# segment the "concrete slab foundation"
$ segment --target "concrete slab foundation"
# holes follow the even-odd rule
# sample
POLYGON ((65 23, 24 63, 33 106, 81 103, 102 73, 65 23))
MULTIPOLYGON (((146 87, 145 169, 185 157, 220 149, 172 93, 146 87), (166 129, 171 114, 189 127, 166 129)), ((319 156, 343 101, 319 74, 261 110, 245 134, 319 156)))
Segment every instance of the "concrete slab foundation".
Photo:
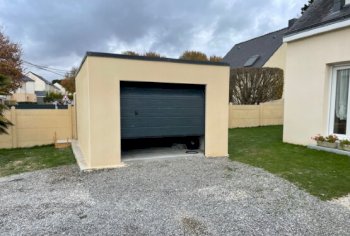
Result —
POLYGON ((172 147, 151 147, 153 148, 137 149, 130 150, 124 151, 122 151, 122 161, 124 162, 135 161, 145 160, 166 159, 181 158, 188 157, 203 158, 205 157, 203 152, 199 150, 197 150, 193 152, 185 149, 181 149, 172 147))

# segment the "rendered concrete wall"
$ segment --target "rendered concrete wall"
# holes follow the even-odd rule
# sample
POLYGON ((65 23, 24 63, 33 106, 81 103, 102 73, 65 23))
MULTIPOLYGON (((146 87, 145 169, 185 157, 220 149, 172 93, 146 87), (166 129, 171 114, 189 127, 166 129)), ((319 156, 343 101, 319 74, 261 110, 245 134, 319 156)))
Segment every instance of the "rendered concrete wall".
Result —
POLYGON ((208 157, 222 157, 228 155, 228 109, 229 67, 223 66, 202 65, 155 61, 135 60, 115 58, 109 58, 89 56, 85 61, 83 66, 88 69, 88 76, 84 76, 85 71, 81 70, 78 75, 76 84, 77 88, 77 102, 78 142, 84 155, 86 163, 89 168, 100 168, 115 167, 121 165, 120 114, 120 81, 158 82, 163 83, 201 84, 206 86, 206 99, 205 154, 208 157))
POLYGON ((283 100, 279 100, 271 102, 265 103, 258 105, 235 105, 229 104, 229 127, 232 128, 255 127, 261 126, 274 125, 283 125, 283 114, 284 110, 283 106, 284 104, 283 100))
MULTIPOLYGON (((91 96, 90 98, 89 87, 90 80, 89 82, 88 66, 88 62, 87 60, 81 68, 79 73, 76 77, 76 84, 75 103, 77 119, 77 134, 79 141, 78 143, 86 163, 90 163, 90 136, 91 138, 90 131, 91 127, 90 118, 90 105, 89 107, 91 96)), ((108 106, 106 101, 102 106, 108 106)))
POLYGON ((9 134, 4 134, 0 135, 0 148, 8 148, 27 147, 50 144, 54 143, 54 135, 59 140, 72 139, 73 117, 72 118, 73 108, 69 107, 69 109, 61 110, 39 110, 35 109, 21 110, 12 108, 11 110, 6 112, 5 115, 15 126, 10 126, 8 130, 9 134))
POLYGON ((287 48, 287 62, 285 76, 285 103, 284 126, 284 141, 290 143, 306 145, 314 142, 310 138, 317 134, 328 134, 329 111, 330 97, 330 83, 332 66, 337 65, 350 65, 350 28, 338 30, 288 43, 287 48))
POLYGON ((264 67, 280 68, 281 69, 285 71, 286 67, 286 59, 287 49, 287 45, 285 42, 272 56, 265 64, 264 67))

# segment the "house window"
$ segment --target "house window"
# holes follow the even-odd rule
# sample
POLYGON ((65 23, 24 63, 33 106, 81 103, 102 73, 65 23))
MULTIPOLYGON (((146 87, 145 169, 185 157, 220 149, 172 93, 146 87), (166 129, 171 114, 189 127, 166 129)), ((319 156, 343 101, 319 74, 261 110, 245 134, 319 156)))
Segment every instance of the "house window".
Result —
POLYGON ((346 135, 350 135, 350 123, 348 123, 348 116, 350 119, 350 111, 349 107, 350 101, 349 102, 350 71, 350 67, 337 67, 339 68, 334 68, 333 72, 332 87, 331 106, 330 123, 330 134, 346 135))

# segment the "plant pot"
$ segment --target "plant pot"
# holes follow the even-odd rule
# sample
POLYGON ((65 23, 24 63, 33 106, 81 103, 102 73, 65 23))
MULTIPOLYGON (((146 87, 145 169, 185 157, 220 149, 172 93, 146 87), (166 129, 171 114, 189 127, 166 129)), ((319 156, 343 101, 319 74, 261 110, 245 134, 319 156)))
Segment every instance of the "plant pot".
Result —
POLYGON ((337 143, 333 143, 325 142, 317 141, 317 145, 322 147, 331 148, 337 148, 337 143))
POLYGON ((340 149, 345 151, 349 151, 350 153, 350 145, 348 145, 342 144, 344 145, 340 145, 340 149))

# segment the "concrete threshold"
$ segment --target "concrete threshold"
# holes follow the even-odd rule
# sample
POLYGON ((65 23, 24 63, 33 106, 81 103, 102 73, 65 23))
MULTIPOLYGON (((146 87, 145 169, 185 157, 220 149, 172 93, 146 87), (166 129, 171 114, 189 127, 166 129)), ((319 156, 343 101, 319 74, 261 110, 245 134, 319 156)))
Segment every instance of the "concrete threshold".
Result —
POLYGON ((350 152, 338 149, 323 147, 315 145, 308 145, 307 147, 310 149, 321 151, 324 151, 337 154, 342 155, 350 156, 350 152))
POLYGON ((192 153, 186 153, 187 151, 191 152, 193 152, 185 149, 179 149, 171 147, 162 147, 158 148, 154 148, 136 149, 126 151, 122 151, 122 162, 141 161, 153 160, 172 159, 190 157, 194 157, 203 158, 205 157, 203 152, 199 150, 196 150, 192 153))

